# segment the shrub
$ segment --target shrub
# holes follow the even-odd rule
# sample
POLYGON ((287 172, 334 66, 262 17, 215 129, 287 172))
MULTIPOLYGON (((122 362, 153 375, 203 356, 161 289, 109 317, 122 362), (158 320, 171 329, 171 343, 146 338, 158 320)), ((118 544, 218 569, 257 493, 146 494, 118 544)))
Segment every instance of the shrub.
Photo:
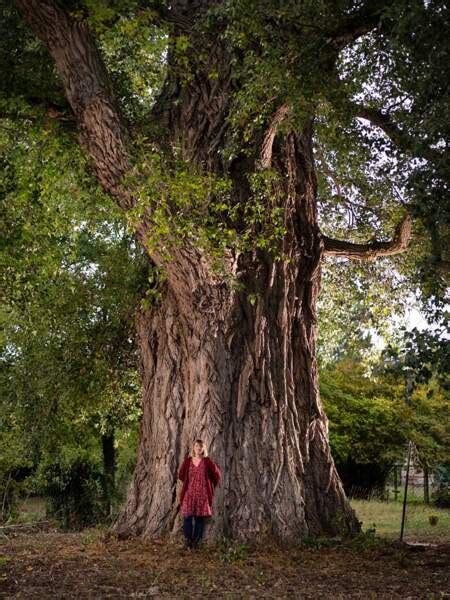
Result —
POLYGON ((40 465, 39 484, 41 492, 47 499, 47 514, 57 519, 63 528, 77 530, 97 524, 105 518, 105 504, 102 495, 103 474, 97 464, 91 459, 87 453, 81 453, 70 456, 62 456, 40 465))
POLYGON ((444 465, 439 465, 435 471, 435 482, 437 486, 432 495, 432 500, 434 504, 438 507, 445 508, 450 508, 450 464, 442 464, 444 465))
POLYGON ((20 497, 23 493, 27 491, 27 478, 30 474, 32 470, 32 463, 28 457, 23 441, 16 435, 14 431, 2 430, 0 433, 0 523, 13 521, 18 515, 18 505, 20 497))

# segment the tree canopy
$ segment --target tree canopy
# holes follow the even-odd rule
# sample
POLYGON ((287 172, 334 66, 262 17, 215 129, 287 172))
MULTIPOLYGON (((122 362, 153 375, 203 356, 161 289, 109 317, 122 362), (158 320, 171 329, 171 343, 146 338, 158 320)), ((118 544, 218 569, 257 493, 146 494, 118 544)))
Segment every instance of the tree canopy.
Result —
MULTIPOLYGON (((200 63, 207 67, 208 56, 192 56, 184 29, 192 27, 201 35, 219 29, 231 56, 232 79, 236 87, 232 108, 228 115, 230 135, 220 159, 224 168, 241 152, 254 154, 254 142, 261 137, 262 125, 278 113, 277 128, 300 122, 312 107, 315 114, 315 152, 319 175, 320 222, 325 235, 361 242, 369 237, 389 238, 405 206, 416 219, 413 274, 414 283, 422 282, 428 294, 443 295, 443 270, 447 264, 448 187, 448 86, 446 72, 448 53, 448 9, 444 2, 297 2, 242 2, 234 0, 212 5, 205 17, 192 24, 181 6, 140 2, 63 2, 73 18, 88 25, 96 38, 131 139, 130 158, 140 174, 136 181, 136 210, 140 215, 150 204, 154 217, 153 237, 191 235, 220 249, 257 243, 266 248, 284 232, 275 208, 269 212, 266 204, 237 207, 226 183, 206 181, 181 164, 169 166, 158 142, 158 117, 155 113, 156 100, 169 91, 164 88, 167 61, 175 64, 182 81, 189 82, 200 63), (217 200, 202 206, 200 196, 206 184, 217 200)), ((46 122, 49 136, 65 131, 74 142, 74 118, 50 58, 21 18, 12 2, 3 2, 3 13, 1 114, 16 124, 38 119, 46 122)), ((262 181, 256 174, 252 184, 260 189, 271 175, 267 171, 262 181)), ((350 248, 334 246, 330 240, 328 252, 348 252, 350 248)), ((219 74, 212 72, 208 74, 212 84, 219 74)), ((395 266, 402 271, 404 259, 395 266)))

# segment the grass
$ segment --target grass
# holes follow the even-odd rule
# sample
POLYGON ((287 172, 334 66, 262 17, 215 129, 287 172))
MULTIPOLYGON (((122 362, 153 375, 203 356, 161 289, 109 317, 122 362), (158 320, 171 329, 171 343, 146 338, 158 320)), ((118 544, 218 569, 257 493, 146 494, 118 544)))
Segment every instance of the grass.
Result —
MULTIPOLYGON (((437 508, 423 503, 423 495, 412 489, 408 491, 408 497, 404 536, 404 541, 417 541, 441 543, 450 541, 450 510, 437 508), (437 516, 437 522, 434 526, 430 522, 430 516, 432 523, 437 516)), ((366 531, 375 527, 376 535, 390 539, 399 539, 401 523, 403 496, 399 493, 397 500, 393 500, 393 494, 389 493, 389 502, 375 499, 367 500, 352 499, 351 503, 363 525, 363 530, 366 531)), ((30 523, 45 519, 45 504, 43 498, 27 498, 21 505, 19 514, 13 522, 18 523, 30 523)), ((221 561, 227 563, 233 563, 249 554, 245 544, 234 547, 221 545, 221 561)), ((85 543, 89 543, 92 532, 86 535, 85 543)), ((98 531, 94 535, 98 537, 98 531)))
MULTIPOLYGON (((404 535, 404 541, 443 542, 450 542, 450 510, 437 508, 431 505, 426 505, 422 502, 418 502, 416 498, 412 498, 412 502, 407 501, 404 535), (430 524, 430 517, 438 517, 435 525, 430 524)), ((351 503, 360 521, 362 521, 364 530, 375 526, 377 535, 392 539, 398 538, 400 534, 402 514, 402 502, 400 498, 396 501, 364 500, 351 499, 351 503)), ((432 518, 432 523, 436 520, 432 518)))

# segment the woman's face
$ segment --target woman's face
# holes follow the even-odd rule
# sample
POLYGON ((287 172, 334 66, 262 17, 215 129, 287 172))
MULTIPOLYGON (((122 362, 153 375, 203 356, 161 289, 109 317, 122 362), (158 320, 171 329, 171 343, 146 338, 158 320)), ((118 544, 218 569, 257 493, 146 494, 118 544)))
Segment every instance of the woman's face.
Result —
POLYGON ((195 456, 202 456, 203 454, 203 445, 197 442, 195 442, 193 447, 195 456))

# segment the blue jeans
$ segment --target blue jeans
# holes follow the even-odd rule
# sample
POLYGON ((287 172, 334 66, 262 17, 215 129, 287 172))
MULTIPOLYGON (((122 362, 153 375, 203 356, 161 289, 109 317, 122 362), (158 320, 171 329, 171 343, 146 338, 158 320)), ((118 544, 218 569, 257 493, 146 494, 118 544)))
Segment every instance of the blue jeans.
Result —
POLYGON ((183 520, 183 529, 185 538, 188 543, 193 544, 191 543, 197 544, 201 541, 203 534, 205 517, 201 516, 185 516, 183 520))

